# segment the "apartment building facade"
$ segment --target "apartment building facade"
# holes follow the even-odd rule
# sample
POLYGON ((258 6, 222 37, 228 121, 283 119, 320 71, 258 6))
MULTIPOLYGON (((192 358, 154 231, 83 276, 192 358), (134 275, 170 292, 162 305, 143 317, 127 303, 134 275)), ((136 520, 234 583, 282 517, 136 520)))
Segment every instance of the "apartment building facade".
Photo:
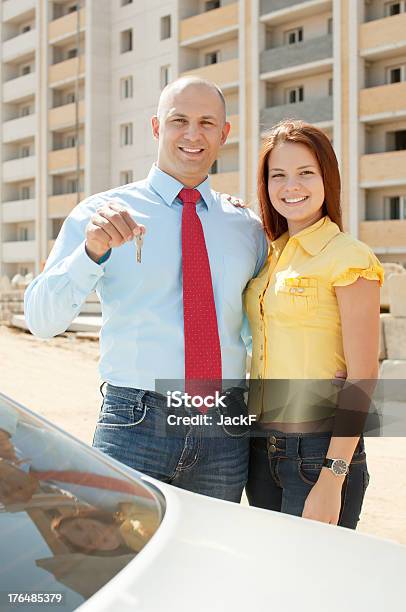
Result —
POLYGON ((406 262, 406 31, 406 1, 362 0, 138 0, 3 0, 0 4, 1 44, 0 78, 0 276, 40 271, 68 212, 85 196, 144 177, 156 157, 156 145, 150 134, 150 121, 163 86, 178 76, 192 73, 216 81, 224 90, 232 131, 211 171, 213 187, 254 202, 258 153, 265 130, 284 117, 298 117, 320 126, 332 140, 342 171, 345 228, 369 244, 383 261, 406 262))

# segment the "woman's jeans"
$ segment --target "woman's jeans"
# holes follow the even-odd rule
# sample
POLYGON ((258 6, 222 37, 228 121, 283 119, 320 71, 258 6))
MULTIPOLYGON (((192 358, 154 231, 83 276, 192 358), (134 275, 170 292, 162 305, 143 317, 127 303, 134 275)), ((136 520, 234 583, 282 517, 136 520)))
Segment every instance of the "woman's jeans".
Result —
MULTIPOLYGON (((216 409, 209 409, 206 415, 212 419, 211 425, 168 425, 168 409, 165 396, 146 390, 115 386, 107 384, 104 398, 94 436, 93 446, 110 456, 136 470, 162 481, 187 490, 229 501, 239 502, 247 479, 249 452, 249 427, 242 428, 234 427, 227 428, 217 425, 220 416, 216 409)), ((236 391, 232 395, 226 411, 246 412, 243 394, 236 391)), ((184 407, 176 409, 176 416, 186 417, 191 415, 184 407)))
MULTIPOLYGON (((318 479, 330 443, 331 433, 287 434, 274 430, 269 432, 269 436, 252 438, 248 481, 246 487, 247 496, 250 504, 257 507, 278 511, 301 517, 307 496, 318 479)), ((352 529, 356 528, 369 478, 366 461, 364 442, 361 437, 356 449, 342 488, 342 502, 338 524, 352 529)))

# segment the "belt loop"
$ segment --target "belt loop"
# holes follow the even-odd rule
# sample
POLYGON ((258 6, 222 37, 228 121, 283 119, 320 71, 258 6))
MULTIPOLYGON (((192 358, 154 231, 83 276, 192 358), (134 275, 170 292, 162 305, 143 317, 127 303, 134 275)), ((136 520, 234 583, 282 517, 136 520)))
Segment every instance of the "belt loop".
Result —
POLYGON ((298 457, 298 453, 300 441, 300 437, 295 435, 286 435, 286 456, 294 459, 298 457))
POLYGON ((106 381, 102 382, 99 388, 99 390, 103 398, 105 397, 103 391, 103 386, 107 383, 105 382, 106 381))

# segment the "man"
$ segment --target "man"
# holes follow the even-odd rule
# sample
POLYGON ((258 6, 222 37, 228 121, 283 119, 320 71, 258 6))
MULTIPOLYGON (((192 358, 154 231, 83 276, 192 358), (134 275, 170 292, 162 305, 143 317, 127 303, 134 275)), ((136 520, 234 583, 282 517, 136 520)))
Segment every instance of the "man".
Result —
POLYGON ((25 294, 26 323, 34 334, 47 338, 63 332, 77 315, 88 294, 95 288, 102 304, 103 322, 100 338, 102 380, 108 382, 94 441, 96 447, 132 467, 159 479, 196 492, 238 502, 246 481, 248 460, 248 438, 221 427, 217 436, 208 435, 208 428, 182 420, 176 428, 176 435, 157 435, 168 415, 167 398, 159 393, 161 381, 186 381, 186 390, 195 380, 212 381, 245 379, 246 348, 241 336, 243 324, 242 293, 248 281, 258 273, 266 257, 267 245, 260 221, 250 210, 235 207, 224 197, 210 189, 208 173, 229 133, 230 125, 226 120, 224 97, 215 84, 196 78, 181 78, 166 87, 160 98, 157 115, 152 118, 152 133, 158 144, 158 158, 147 179, 91 197, 79 204, 66 219, 42 274, 31 283, 25 294), (134 236, 144 238, 142 251, 135 255, 134 236))

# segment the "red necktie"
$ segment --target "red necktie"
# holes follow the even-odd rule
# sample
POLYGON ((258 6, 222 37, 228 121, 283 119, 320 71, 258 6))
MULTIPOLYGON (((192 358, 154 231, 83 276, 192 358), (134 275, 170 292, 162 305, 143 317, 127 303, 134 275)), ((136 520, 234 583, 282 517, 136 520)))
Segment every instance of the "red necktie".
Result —
MULTIPOLYGON (((210 266, 202 225, 196 211, 196 205, 200 195, 199 191, 195 189, 182 189, 178 197, 183 201, 182 224, 182 262, 183 284, 184 335, 185 355, 185 381, 186 391, 192 395, 200 395, 211 394, 221 389, 222 370, 220 345, 210 266), (200 385, 195 383, 201 381, 200 385)), ((202 407, 201 412, 207 411, 202 407)))

